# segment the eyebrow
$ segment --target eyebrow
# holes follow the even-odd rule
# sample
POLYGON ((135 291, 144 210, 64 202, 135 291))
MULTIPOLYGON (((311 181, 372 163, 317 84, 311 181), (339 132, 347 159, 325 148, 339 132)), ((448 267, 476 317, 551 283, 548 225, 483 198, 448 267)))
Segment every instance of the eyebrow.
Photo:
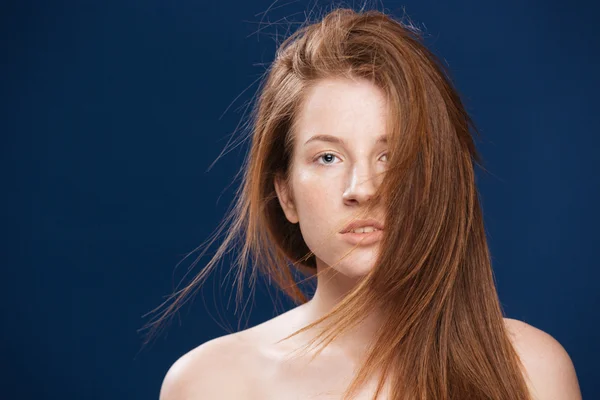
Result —
MULTIPOLYGON (((319 134, 313 136, 306 141, 304 145, 306 146, 309 143, 315 141, 321 141, 333 143, 339 143, 346 146, 346 142, 341 138, 335 136, 323 134, 319 134)), ((387 143, 387 135, 383 135, 379 136, 376 141, 377 144, 382 143, 387 143)))

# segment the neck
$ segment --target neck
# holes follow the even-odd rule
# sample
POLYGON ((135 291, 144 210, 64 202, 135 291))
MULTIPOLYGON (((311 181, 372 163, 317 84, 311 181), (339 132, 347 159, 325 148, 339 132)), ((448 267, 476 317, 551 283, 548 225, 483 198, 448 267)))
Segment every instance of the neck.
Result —
MULTIPOLYGON (((317 263, 317 289, 312 299, 305 305, 306 309, 306 315, 309 320, 313 321, 327 314, 349 293, 359 284, 361 277, 354 278, 344 275, 318 260, 317 263)), ((333 341, 330 346, 354 359, 362 357, 367 348, 374 340, 375 332, 380 323, 380 319, 377 315, 372 314, 356 326, 333 341)))

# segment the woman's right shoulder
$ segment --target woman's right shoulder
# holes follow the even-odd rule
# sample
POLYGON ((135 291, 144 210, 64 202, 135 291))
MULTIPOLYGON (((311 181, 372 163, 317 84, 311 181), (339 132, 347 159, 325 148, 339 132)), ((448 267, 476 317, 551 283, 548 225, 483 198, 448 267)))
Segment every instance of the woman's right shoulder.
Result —
POLYGON ((251 375, 253 360, 252 347, 241 331, 210 340, 193 349, 176 360, 165 375, 160 392, 160 400, 229 399, 249 399, 252 395, 251 383, 253 382, 251 375))

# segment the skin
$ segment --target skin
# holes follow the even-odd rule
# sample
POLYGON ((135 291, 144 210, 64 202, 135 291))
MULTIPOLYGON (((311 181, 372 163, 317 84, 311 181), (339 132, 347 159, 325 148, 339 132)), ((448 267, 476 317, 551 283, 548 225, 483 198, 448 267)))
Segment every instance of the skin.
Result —
MULTIPOLYGON (((324 315, 371 269, 378 250, 378 243, 359 247, 337 265, 332 265, 354 246, 342 240, 339 228, 368 202, 378 182, 375 174, 386 170, 386 144, 376 141, 384 132, 386 105, 383 92, 366 80, 329 79, 320 82, 310 90, 299 116, 291 173, 291 187, 286 187, 276 178, 275 185, 280 203, 288 220, 299 225, 307 245, 315 253, 319 274, 316 293, 309 302, 249 329, 214 339, 199 346, 178 359, 169 370, 163 382, 160 395, 160 400, 207 399, 338 399, 350 381, 378 322, 377 315, 371 316, 356 329, 328 346, 322 354, 309 364, 309 356, 289 358, 289 352, 305 344, 316 332, 308 331, 282 343, 275 342, 324 315), (344 144, 316 140, 304 145, 307 140, 317 134, 334 136, 344 140, 344 144)), ((582 398, 572 361, 560 343, 546 333, 521 321, 505 318, 506 326, 525 367, 531 392, 537 400, 575 400, 582 398)), ((371 399, 375 377, 356 398, 371 399)), ((383 222, 381 212, 371 216, 383 222)))

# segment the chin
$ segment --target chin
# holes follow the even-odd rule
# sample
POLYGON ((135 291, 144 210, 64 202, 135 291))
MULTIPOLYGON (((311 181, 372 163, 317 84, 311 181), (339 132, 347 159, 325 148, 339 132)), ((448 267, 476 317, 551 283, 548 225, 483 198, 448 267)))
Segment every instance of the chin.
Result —
POLYGON ((364 254, 364 256, 359 257, 360 250, 356 249, 354 254, 349 255, 340 263, 332 268, 336 270, 339 273, 349 278, 356 279, 362 278, 370 272, 374 267, 375 257, 371 254, 364 254))
POLYGON ((321 267, 330 268, 338 274, 348 278, 354 279, 361 278, 368 274, 375 266, 376 260, 378 253, 376 248, 357 247, 348 254, 348 248, 334 248, 333 251, 326 255, 322 258, 317 255, 317 265, 321 267))
POLYGON ((354 279, 359 279, 365 276, 371 271, 372 267, 373 266, 364 266, 360 267, 353 267, 336 269, 339 270, 337 271, 349 278, 354 279))

